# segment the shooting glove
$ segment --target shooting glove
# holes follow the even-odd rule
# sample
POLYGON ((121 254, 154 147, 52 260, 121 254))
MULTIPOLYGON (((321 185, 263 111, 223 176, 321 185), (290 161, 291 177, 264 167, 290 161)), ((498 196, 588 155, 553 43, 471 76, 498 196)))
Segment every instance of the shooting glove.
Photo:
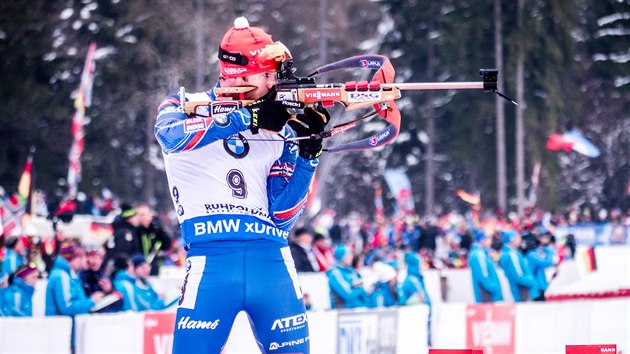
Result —
POLYGON ((256 135, 260 129, 264 129, 276 132, 280 132, 286 123, 290 116, 286 109, 281 102, 275 100, 276 90, 274 88, 267 94, 252 104, 245 107, 251 113, 251 121, 250 130, 256 135))
POLYGON ((315 109, 308 107, 304 109, 304 114, 297 114, 296 119, 292 119, 288 121, 289 126, 295 131, 298 137, 310 137, 310 139, 299 140, 299 155, 309 160, 314 159, 320 156, 322 152, 322 137, 318 135, 323 132, 325 127, 330 119, 329 112, 318 104, 315 109))

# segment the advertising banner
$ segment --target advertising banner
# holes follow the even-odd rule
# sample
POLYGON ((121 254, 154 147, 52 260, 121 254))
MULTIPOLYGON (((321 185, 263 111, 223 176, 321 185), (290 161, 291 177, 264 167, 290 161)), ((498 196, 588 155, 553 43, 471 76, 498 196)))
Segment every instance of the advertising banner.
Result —
POLYGON ((337 353, 341 354, 360 353, 377 353, 381 354, 396 353, 397 337, 397 309, 384 309, 382 310, 373 310, 356 312, 354 311, 340 311, 338 315, 338 338, 337 353))
POLYGON ((175 322, 175 313, 156 313, 146 312, 144 318, 144 347, 143 354, 167 354, 172 352, 173 338, 173 333, 175 322))
POLYGON ((485 354, 506 354, 515 352, 515 304, 485 304, 481 305, 473 304, 466 307, 466 348, 482 349, 485 354))
POLYGON ((614 354, 617 353, 616 345, 612 344, 606 345, 566 345, 566 354, 595 354, 610 353, 614 354))

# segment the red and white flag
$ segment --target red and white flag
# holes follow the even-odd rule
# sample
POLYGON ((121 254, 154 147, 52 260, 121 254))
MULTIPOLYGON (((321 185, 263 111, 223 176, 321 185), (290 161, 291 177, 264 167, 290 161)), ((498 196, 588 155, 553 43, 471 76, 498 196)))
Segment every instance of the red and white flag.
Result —
POLYGON ((89 47, 81 78, 80 86, 75 93, 74 105, 76 110, 73 117, 71 132, 73 140, 69 154, 68 189, 69 196, 76 196, 78 188, 78 184, 81 180, 82 170, 80 158, 84 149, 84 139, 85 109, 91 105, 92 97, 92 90, 94 78, 96 45, 93 41, 89 47))

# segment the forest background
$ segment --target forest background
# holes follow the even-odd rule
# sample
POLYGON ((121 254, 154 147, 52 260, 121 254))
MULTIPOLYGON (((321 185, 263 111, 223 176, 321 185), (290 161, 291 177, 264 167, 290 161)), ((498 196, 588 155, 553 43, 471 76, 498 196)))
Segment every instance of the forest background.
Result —
MULTIPOLYGON (((217 48, 222 36, 237 16, 246 16, 252 25, 263 27, 292 51, 300 75, 320 65, 360 53, 381 53, 391 58, 400 82, 447 81, 479 81, 478 69, 499 67, 504 92, 520 101, 519 108, 479 91, 404 92, 398 103, 403 115, 401 132, 395 142, 379 150, 324 155, 318 174, 318 195, 323 206, 344 215, 354 211, 372 216, 374 187, 382 182, 385 169, 402 169, 410 178, 418 214, 433 214, 467 205, 454 194, 459 189, 479 194, 484 208, 521 211, 528 205, 561 212, 569 208, 630 208, 630 0, 484 0, 313 0, 239 0, 204 0, 178 1, 156 0, 13 0, 0 2, 0 185, 10 192, 15 190, 31 146, 35 146, 35 187, 60 198, 66 191, 74 92, 78 87, 89 42, 98 44, 92 106, 88 107, 82 180, 78 190, 97 195, 106 187, 126 201, 148 201, 159 209, 171 208, 160 150, 152 133, 158 102, 184 85, 190 92, 206 90, 215 84, 218 73, 217 48), (544 147, 549 135, 576 128, 602 151, 600 156, 594 159, 572 151, 549 151, 544 147), (538 163, 541 167, 536 193, 531 193, 531 175, 538 163)), ((377 118, 348 133, 341 134, 328 144, 368 135, 382 127, 377 118)), ((349 72, 321 79, 332 83, 358 79, 360 74, 349 72)), ((336 123, 354 117, 335 108, 336 123)), ((393 210, 392 195, 386 190, 386 210, 393 210)))

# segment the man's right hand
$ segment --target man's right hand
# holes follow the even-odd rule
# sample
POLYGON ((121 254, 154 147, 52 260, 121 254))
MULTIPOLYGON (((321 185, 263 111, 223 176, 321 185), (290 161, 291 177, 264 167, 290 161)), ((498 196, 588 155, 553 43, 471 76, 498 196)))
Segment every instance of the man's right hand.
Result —
POLYGON ((251 123, 250 128, 253 133, 257 134, 259 129, 263 129, 275 132, 280 132, 291 116, 281 102, 275 100, 275 90, 272 90, 266 95, 251 105, 244 107, 251 113, 251 123))

